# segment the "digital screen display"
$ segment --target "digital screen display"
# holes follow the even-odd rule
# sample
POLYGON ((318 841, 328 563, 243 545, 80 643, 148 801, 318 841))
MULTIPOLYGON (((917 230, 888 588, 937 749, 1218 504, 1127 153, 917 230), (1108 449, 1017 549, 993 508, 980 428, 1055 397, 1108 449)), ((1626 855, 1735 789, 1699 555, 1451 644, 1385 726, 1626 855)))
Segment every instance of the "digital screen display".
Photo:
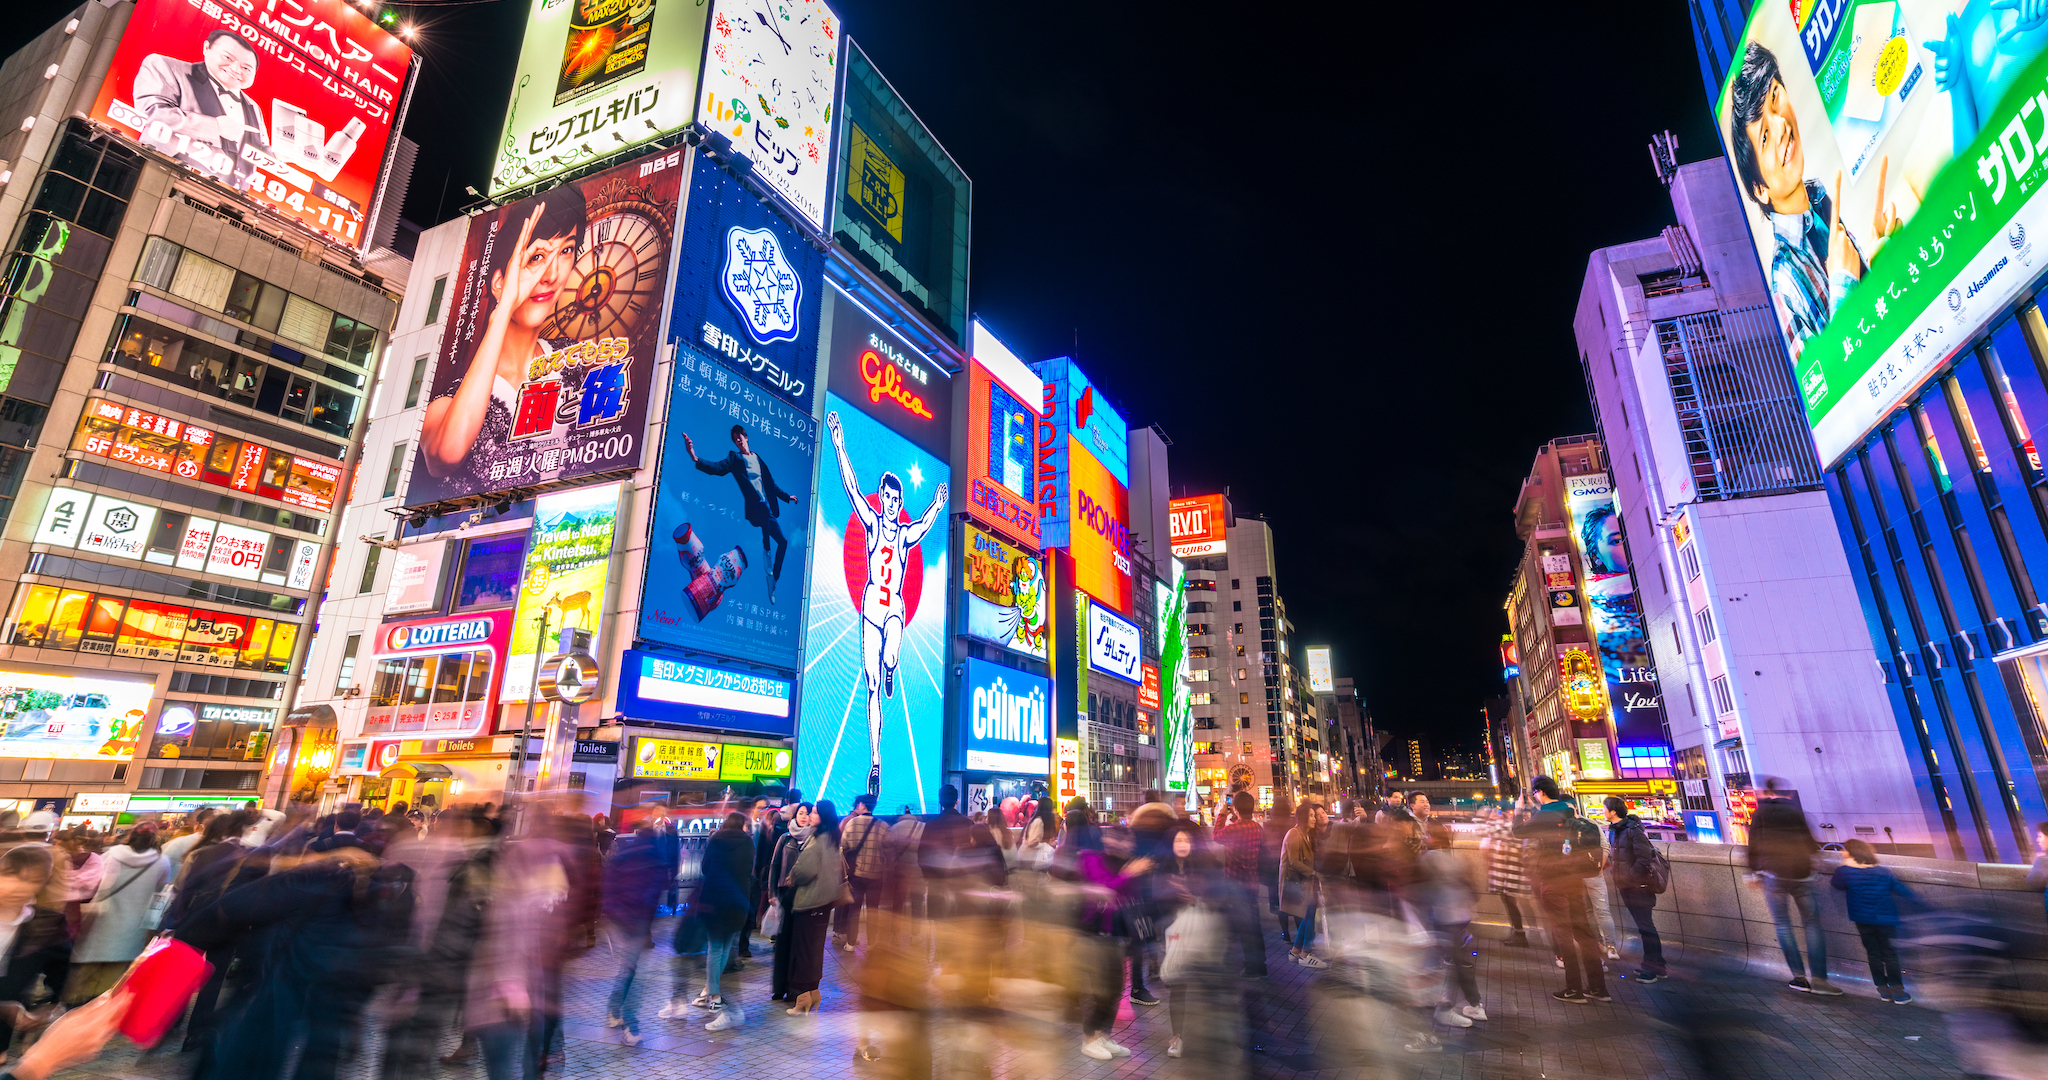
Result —
POLYGON ((959 730, 965 768, 1044 776, 1049 769, 1051 746, 1049 710, 1050 684, 1046 678, 970 656, 965 662, 965 673, 959 696, 961 715, 959 730))

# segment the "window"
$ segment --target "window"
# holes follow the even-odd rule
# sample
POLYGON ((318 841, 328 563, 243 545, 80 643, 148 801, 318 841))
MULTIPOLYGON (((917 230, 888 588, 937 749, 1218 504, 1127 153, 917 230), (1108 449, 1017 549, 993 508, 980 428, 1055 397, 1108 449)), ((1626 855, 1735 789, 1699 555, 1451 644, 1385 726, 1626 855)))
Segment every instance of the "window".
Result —
POLYGON ((1242 602, 1234 600, 1232 603, 1232 610, 1240 612, 1242 611, 1242 602))
POLYGON ((1211 681, 1213 677, 1213 673, 1210 669, 1203 668, 1199 669, 1191 669, 1188 674, 1189 681, 1211 681))
POLYGON ((1697 580, 1701 574, 1701 570, 1694 544, 1690 542, 1679 548, 1679 558, 1687 580, 1697 580))
POLYGON ((1245 645, 1240 644, 1235 647, 1235 654, 1239 657, 1244 657, 1246 654, 1245 645))
POLYGON ((1244 623, 1234 623, 1234 634, 1244 634, 1244 623))
POLYGON ((428 308, 423 325, 433 325, 438 323, 447 280, 447 276, 443 275, 436 278, 433 283, 430 295, 428 308))
POLYGON ((1675 623, 1672 626, 1674 642, 1677 651, 1681 655, 1685 654, 1682 641, 1682 636, 1677 629, 1675 623))
POLYGON ((1249 692, 1240 692, 1240 704, 1249 704, 1249 692))
POLYGON ((1202 742, 1200 743, 1195 743, 1193 747, 1193 753, 1200 755, 1214 755, 1220 753, 1217 742, 1202 742))
POLYGON ((337 678, 335 692, 338 695, 352 688, 356 661, 361 637, 360 632, 347 635, 337 678))
POLYGON ((40 585, 24 585, 17 590, 11 618, 10 644, 224 667, 287 672, 299 625, 182 606, 40 585))
POLYGON ((1247 717, 1240 717, 1236 719, 1236 727, 1239 729, 1250 729, 1251 725, 1251 718, 1247 717))
MULTIPOLYGON (((359 594, 369 594, 375 591, 376 578, 382 547, 373 543, 368 550, 358 591, 359 594)), ((382 542, 385 538, 383 534, 379 534, 372 538, 377 542, 382 542)))
POLYGON ((1730 686, 1726 675, 1713 677, 1710 684, 1717 711, 1720 715, 1735 712, 1735 704, 1733 700, 1730 686))
POLYGON ((1710 610, 1702 610, 1694 614, 1695 621, 1703 643, 1713 643, 1716 639, 1716 633, 1710 610))
MULTIPOLYGON (((1237 672, 1237 678, 1241 680, 1246 679, 1248 675, 1247 669, 1240 667, 1237 672)), ((1240 655, 1242 655, 1242 651, 1240 647, 1240 655)))
MULTIPOLYGON (((415 359, 408 385, 405 401, 405 408, 412 408, 418 405, 429 363, 429 356, 423 355, 415 359)), ((437 281, 437 295, 440 282, 437 281)))
POLYGON ((1239 579, 1231 579, 1230 584, 1230 588, 1233 590, 1237 590, 1240 588, 1239 579))
POLYGON ((387 498, 396 496, 400 484, 408 442, 400 441, 393 445, 383 488, 382 496, 387 498))
POLYGON ((518 533, 500 537, 482 538, 468 541, 456 602, 456 611, 513 605, 516 601, 525 557, 526 533, 518 533))
POLYGON ((1191 646, 1189 649, 1189 655, 1191 659, 1209 658, 1211 654, 1209 646, 1191 646))
POLYGON ((1207 692, 1200 692, 1190 694, 1190 705, 1209 705, 1214 704, 1214 694, 1207 692))

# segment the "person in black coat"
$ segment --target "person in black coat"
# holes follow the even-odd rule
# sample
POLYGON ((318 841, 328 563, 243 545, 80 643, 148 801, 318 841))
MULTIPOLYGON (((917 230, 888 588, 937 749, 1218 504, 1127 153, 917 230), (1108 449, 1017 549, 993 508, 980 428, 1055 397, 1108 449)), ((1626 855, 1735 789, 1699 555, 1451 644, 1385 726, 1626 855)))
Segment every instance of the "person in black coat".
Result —
POLYGON ((662 892, 672 878, 656 828, 644 820, 630 838, 622 838, 604 867, 602 913, 619 953, 619 966, 607 1010, 607 1027, 624 1027, 628 1046, 639 1042, 639 1023, 632 1005, 632 986, 640 961, 651 947, 651 927, 662 892))
MULTIPOLYGON (((705 953, 705 981, 703 990, 691 1004, 713 1011, 705 1030, 722 1030, 743 1025, 747 1021, 736 995, 738 983, 725 986, 720 979, 752 912, 752 893, 754 881, 754 843, 745 814, 730 812, 707 843, 702 859, 702 881, 687 918, 702 936, 705 953)), ((667 1015, 681 1015, 681 1009, 672 1009, 667 1015)))
POLYGON ((1638 818, 1627 812, 1625 801, 1609 795, 1603 802, 1608 824, 1610 859, 1608 868, 1613 889, 1629 912, 1642 939, 1643 962, 1637 976, 1639 982, 1652 983, 1664 978, 1667 972, 1659 935, 1653 917, 1657 894, 1653 891, 1657 853, 1638 818))

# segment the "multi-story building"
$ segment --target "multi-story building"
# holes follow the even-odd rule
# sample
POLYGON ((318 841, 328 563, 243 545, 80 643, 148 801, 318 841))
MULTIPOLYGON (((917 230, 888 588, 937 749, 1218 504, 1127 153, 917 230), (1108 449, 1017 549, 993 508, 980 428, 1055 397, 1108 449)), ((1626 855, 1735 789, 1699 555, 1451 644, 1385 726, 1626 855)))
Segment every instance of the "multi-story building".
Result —
POLYGON ((342 58, 243 23, 236 35, 216 35, 232 12, 145 1, 84 5, 0 65, 0 107, 23 120, 0 140, 0 233, 9 245, 0 348, 1 571, 18 582, 0 633, 0 692, 7 728, 0 736, 0 805, 56 805, 105 825, 116 815, 312 797, 335 763, 335 728, 325 715, 285 715, 305 660, 356 454, 365 395, 386 346, 410 261, 392 249, 411 152, 398 136, 412 63, 409 47, 340 0, 319 0, 318 14, 359 49, 342 58), (214 89, 241 104, 239 119, 173 111, 149 87, 166 64, 197 70, 202 36, 214 89), (269 94, 303 123, 277 130, 269 94), (186 116, 213 125, 201 136, 170 124, 186 116), (274 73, 252 91, 259 66, 274 73))
POLYGON ((1524 717, 1517 743, 1524 751, 1525 783, 1538 775, 1550 775, 1562 784, 1571 784, 1579 767, 1580 739, 1605 743, 1608 736, 1596 645, 1591 641, 1568 520, 1567 487, 1576 478, 1601 474, 1605 466, 1597 437, 1589 435, 1557 439, 1539 448, 1529 476, 1522 483, 1515 508, 1515 527, 1525 548, 1505 608, 1519 658, 1519 674, 1509 680, 1517 689, 1524 717))
MULTIPOLYGON (((1636 664, 1655 667, 1664 730, 1647 723, 1615 747, 1625 782, 1633 762, 1669 754, 1680 775, 1682 807, 1694 835, 1740 840, 1763 777, 1778 777, 1833 840, 1859 838, 1901 851, 1931 853, 1929 825, 1915 798, 1913 772, 1872 666, 1848 560, 1830 536, 1833 515, 1736 192, 1723 162, 1715 158, 1665 171, 1676 220, 1662 235, 1592 253, 1574 324, 1588 388, 1607 454, 1607 535, 1617 541, 1625 530, 1636 608, 1630 628, 1610 619, 1600 636, 1603 659, 1641 639, 1636 664)), ((1628 690, 1645 709, 1657 694, 1628 690)), ((1659 772, 1642 782, 1660 788, 1669 777, 1659 772)))

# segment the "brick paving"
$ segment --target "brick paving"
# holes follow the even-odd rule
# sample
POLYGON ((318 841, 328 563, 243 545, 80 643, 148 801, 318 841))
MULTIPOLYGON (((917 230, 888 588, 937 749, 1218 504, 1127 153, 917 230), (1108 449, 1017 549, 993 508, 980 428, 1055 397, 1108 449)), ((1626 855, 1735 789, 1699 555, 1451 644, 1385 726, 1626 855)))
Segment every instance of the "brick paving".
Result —
MULTIPOLYGON (((1076 1024, 1015 1018, 993 1030, 952 1020, 938 1022, 934 1040, 935 1080, 1184 1080, 1241 1074, 1272 1080, 1502 1080, 1528 1078, 1775 1080, 1834 1077, 1874 1080, 1964 1077, 1941 1014, 1929 1008, 1880 1003, 1866 986, 1847 985, 1848 997, 1824 999, 1800 995, 1761 975, 1676 969, 1677 977, 1651 986, 1609 977, 1614 1004, 1567 1004, 1549 997, 1563 978, 1543 949, 1511 949, 1489 940, 1477 945, 1480 987, 1491 1019, 1464 1030, 1440 1030, 1444 1053, 1408 1056, 1399 1048, 1417 1013, 1388 1009, 1344 990, 1338 976, 1285 963, 1285 947, 1269 929, 1272 977, 1246 984, 1250 1039, 1260 1049, 1221 1069, 1193 1044, 1206 1037, 1234 1041, 1226 1026, 1190 1024, 1190 1058, 1170 1059, 1168 1009, 1121 1003, 1113 1038, 1134 1052, 1130 1058, 1098 1063, 1079 1054, 1076 1024), (1709 1047, 1707 1059, 1690 1049, 1688 1035, 1709 1047), (965 1051, 979 1045, 985 1069, 965 1051)), ((707 1034, 704 1014, 669 1022, 655 1017, 671 985, 674 958, 665 945, 648 955, 634 989, 645 1042, 631 1048, 602 1023, 614 968, 603 946, 573 963, 565 974, 566 1064, 548 1075, 568 1078, 846 1080, 902 1080, 892 1063, 857 1063, 852 1056, 855 1025, 865 1022, 833 951, 827 959, 822 1009, 815 1017, 790 1017, 768 1000, 766 955, 737 976, 750 1021, 741 1029, 707 1034)), ((79 1080, 183 1080, 190 1063, 174 1053, 141 1054, 123 1045, 92 1065, 61 1075, 79 1080)), ((380 1044, 371 1024, 343 1078, 374 1079, 380 1044)), ((441 1070, 451 1080, 485 1076, 479 1064, 441 1070)), ((660 920, 656 939, 666 942, 670 920, 660 920)))

